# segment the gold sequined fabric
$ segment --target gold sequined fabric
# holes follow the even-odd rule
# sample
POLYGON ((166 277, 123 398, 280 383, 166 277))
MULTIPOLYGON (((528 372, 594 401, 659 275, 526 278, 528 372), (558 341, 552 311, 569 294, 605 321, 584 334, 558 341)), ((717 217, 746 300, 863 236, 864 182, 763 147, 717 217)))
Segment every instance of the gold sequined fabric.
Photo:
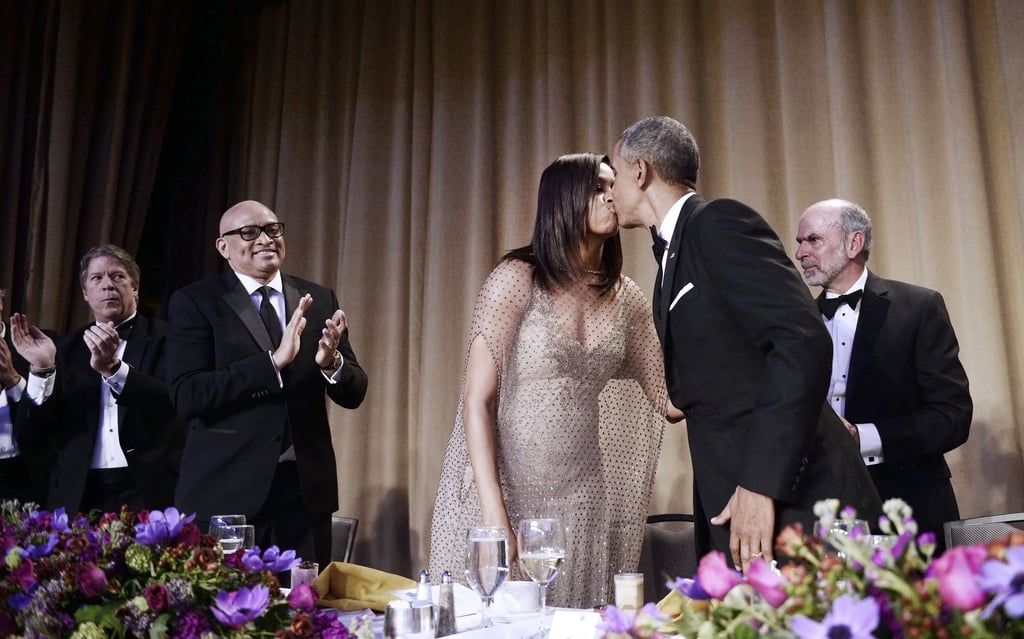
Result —
MULTIPOLYGON (((560 573, 548 589, 549 605, 587 608, 613 602, 612 575, 637 570, 645 520, 662 437, 666 399, 662 356, 646 297, 632 280, 623 276, 615 290, 603 295, 586 281, 548 292, 532 284, 532 266, 511 259, 500 264, 487 279, 477 299, 468 343, 482 335, 500 377, 497 428, 498 455, 504 499, 512 527, 525 517, 561 517, 567 529, 568 553, 560 573)), ((468 457, 461 402, 446 452, 432 523, 430 573, 437 576, 446 569, 465 584, 465 539, 467 528, 481 524, 479 497, 468 457)))

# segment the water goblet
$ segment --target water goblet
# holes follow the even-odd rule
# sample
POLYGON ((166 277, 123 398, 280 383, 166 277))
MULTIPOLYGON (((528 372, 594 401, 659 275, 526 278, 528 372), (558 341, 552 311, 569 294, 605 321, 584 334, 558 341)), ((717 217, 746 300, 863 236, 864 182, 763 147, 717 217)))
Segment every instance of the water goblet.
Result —
POLYGON ((225 526, 244 525, 247 523, 245 514, 228 514, 224 515, 214 515, 211 517, 208 531, 211 535, 215 534, 214 529, 218 527, 225 526))
POLYGON ((870 535, 870 529, 867 521, 862 519, 852 519, 836 518, 827 526, 820 523, 816 525, 816 531, 825 544, 827 551, 841 559, 845 559, 845 553, 840 550, 835 543, 837 539, 846 537, 853 538, 862 538, 870 535))
POLYGON ((492 623, 487 613, 495 592, 505 580, 509 571, 508 560, 508 532, 506 528, 498 526, 476 527, 468 529, 466 550, 467 554, 466 573, 468 584, 481 596, 483 603, 482 617, 480 627, 489 627, 492 623))
POLYGON ((524 573, 539 585, 541 620, 540 637, 546 636, 548 631, 547 622, 546 592, 548 584, 556 578, 566 555, 565 531, 560 518, 531 518, 521 520, 518 531, 518 548, 520 565, 524 573))
POLYGON ((225 554, 232 553, 240 549, 251 549, 254 545, 254 525, 223 525, 212 529, 212 534, 217 540, 225 554))

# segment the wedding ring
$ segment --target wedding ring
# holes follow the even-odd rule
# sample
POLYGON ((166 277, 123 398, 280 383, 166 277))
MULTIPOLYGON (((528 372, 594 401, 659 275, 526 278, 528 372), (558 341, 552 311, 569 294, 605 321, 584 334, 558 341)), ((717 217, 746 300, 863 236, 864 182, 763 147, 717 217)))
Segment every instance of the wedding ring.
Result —
POLYGON ((751 555, 751 558, 762 558, 764 557, 764 553, 763 552, 759 552, 751 555))

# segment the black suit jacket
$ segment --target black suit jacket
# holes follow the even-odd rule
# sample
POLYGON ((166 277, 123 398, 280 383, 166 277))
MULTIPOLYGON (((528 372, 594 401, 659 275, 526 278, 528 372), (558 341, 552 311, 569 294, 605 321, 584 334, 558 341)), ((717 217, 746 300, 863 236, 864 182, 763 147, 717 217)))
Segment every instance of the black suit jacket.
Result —
POLYGON ((958 356, 959 346, 942 296, 936 291, 879 277, 869 271, 861 304, 848 375, 845 417, 853 423, 875 423, 882 441, 884 463, 867 467, 882 498, 901 498, 911 506, 920 531, 933 531, 942 543, 942 522, 960 518, 944 454, 963 444, 968 439, 973 409, 966 374, 958 356))
POLYGON ((213 514, 229 512, 255 516, 267 497, 279 459, 285 429, 290 426, 297 461, 304 504, 311 513, 331 513, 338 507, 336 466, 324 394, 343 407, 356 408, 364 397, 368 378, 357 361, 346 332, 337 348, 345 359, 338 383, 329 385, 314 359, 321 328, 339 306, 333 290, 286 274, 282 277, 288 319, 302 295, 309 293, 314 301, 305 314, 307 321, 298 355, 282 372, 283 389, 269 354, 274 349, 257 311, 237 276, 230 271, 178 290, 170 299, 169 371, 174 402, 181 416, 189 420, 188 434, 176 496, 177 507, 205 521, 213 514))
MULTIPOLYGON (((8 475, 0 480, 0 496, 25 502, 30 501, 40 504, 45 504, 46 487, 49 479, 49 470, 53 457, 44 450, 37 450, 21 445, 17 456, 21 460, 10 467, 8 472, 18 474, 18 478, 8 475)), ((27 378, 30 367, 29 363, 21 357, 13 344, 11 332, 8 327, 3 338, 10 353, 15 368, 23 378, 27 378)), ((18 420, 17 402, 12 402, 8 396, 8 413, 12 427, 18 420)), ((45 331, 52 339, 56 339, 56 335, 49 331, 45 331)), ((13 434, 16 443, 18 434, 15 427, 13 434)))
POLYGON ((722 510, 738 485, 773 498, 776 503, 776 528, 798 520, 808 529, 814 523, 813 504, 820 499, 835 498, 856 508, 862 517, 876 520, 882 506, 854 442, 826 402, 831 366, 831 343, 812 298, 773 230, 756 211, 732 199, 705 202, 695 195, 686 200, 668 250, 664 284, 654 290, 655 323, 664 349, 668 389, 674 404, 685 411, 694 475, 697 547, 700 555, 712 548, 728 553, 728 528, 710 525, 708 520, 722 510))
MULTIPOLYGON (((82 338, 87 326, 59 339, 57 346, 57 370, 53 395, 39 407, 26 397, 18 404, 18 420, 15 425, 19 444, 36 452, 50 450, 55 456, 51 471, 47 504, 50 509, 63 506, 72 514, 80 508, 100 421, 101 376, 90 367, 90 351, 82 338)), ((122 359, 131 367, 123 391, 117 398, 119 416, 119 441, 132 474, 148 509, 171 506, 184 427, 176 419, 164 375, 164 361, 166 342, 166 324, 161 320, 138 313, 122 359)))

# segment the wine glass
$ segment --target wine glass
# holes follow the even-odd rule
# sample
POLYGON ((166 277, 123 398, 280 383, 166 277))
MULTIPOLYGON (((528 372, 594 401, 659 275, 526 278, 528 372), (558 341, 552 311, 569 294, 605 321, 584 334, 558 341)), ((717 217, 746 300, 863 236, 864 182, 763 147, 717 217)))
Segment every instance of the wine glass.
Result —
POLYGON ((530 579, 539 584, 541 615, 541 623, 540 636, 547 636, 546 617, 546 587, 557 575, 566 554, 565 532, 560 518, 532 518, 521 520, 518 532, 518 549, 520 566, 530 579))
POLYGON ((476 527, 468 529, 466 552, 467 552, 466 573, 468 583, 482 597, 483 605, 481 627, 489 627, 491 622, 487 614, 495 592, 506 579, 508 572, 508 532, 505 527, 491 526, 487 527, 476 527))
POLYGON ((245 514, 228 514, 226 515, 213 515, 211 518, 208 531, 210 535, 215 535, 215 529, 222 526, 226 526, 243 525, 247 523, 245 514))

